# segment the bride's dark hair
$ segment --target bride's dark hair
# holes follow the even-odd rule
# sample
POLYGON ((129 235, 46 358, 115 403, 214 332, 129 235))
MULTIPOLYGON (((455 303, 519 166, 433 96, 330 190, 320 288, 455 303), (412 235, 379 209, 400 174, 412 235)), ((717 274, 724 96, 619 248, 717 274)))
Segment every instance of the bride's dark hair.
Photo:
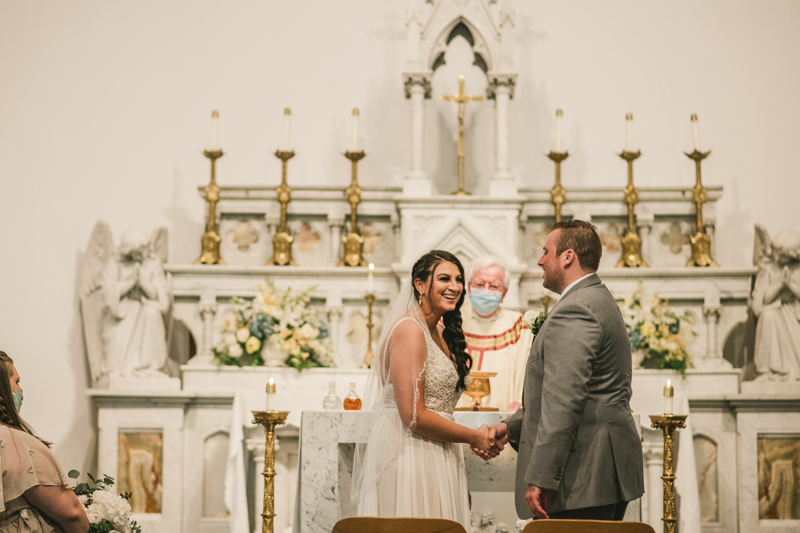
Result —
MULTIPOLYGON (((444 313, 442 318, 444 326, 443 337, 454 360, 459 378, 455 390, 466 390, 465 378, 473 361, 466 349, 466 342, 462 327, 462 320, 460 310, 464 300, 466 291, 463 286, 465 277, 464 268, 456 256, 446 251, 433 250, 418 259, 412 269, 412 288, 415 300, 420 301, 420 295, 413 282, 418 279, 425 283, 432 278, 438 265, 444 262, 453 263, 459 270, 461 277, 462 289, 460 297, 454 310, 444 313)), ((432 307, 432 297, 429 290, 427 298, 432 307)))

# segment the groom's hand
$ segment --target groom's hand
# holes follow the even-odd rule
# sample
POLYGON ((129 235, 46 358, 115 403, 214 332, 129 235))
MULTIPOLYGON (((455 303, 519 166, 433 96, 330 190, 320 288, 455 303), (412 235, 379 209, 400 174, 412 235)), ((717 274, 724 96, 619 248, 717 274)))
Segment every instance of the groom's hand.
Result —
POLYGON ((546 512, 547 508, 547 489, 542 489, 533 485, 529 485, 525 495, 525 499, 528 504, 531 511, 538 519, 548 519, 549 517, 546 512))
POLYGON ((476 447, 472 447, 472 451, 477 455, 486 461, 498 455, 503 449, 508 440, 508 425, 501 423, 489 428, 489 433, 488 438, 491 448, 488 452, 476 447))

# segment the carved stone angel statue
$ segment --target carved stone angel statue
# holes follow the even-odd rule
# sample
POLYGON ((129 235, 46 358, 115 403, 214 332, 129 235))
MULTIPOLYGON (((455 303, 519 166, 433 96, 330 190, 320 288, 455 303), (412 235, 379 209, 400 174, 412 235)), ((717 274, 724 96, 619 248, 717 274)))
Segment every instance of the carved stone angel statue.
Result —
POLYGON ((800 234, 792 230, 782 230, 771 240, 766 229, 762 225, 755 224, 754 265, 759 268, 749 304, 757 319, 754 360, 757 374, 756 380, 800 380, 800 234))
POLYGON ((163 266, 167 256, 167 231, 165 227, 157 228, 150 239, 139 229, 129 229, 123 234, 118 250, 114 245, 110 227, 106 221, 97 221, 87 249, 82 275, 80 294, 84 336, 94 386, 120 386, 128 378, 168 378, 163 371, 168 355, 168 337, 172 299, 163 266))

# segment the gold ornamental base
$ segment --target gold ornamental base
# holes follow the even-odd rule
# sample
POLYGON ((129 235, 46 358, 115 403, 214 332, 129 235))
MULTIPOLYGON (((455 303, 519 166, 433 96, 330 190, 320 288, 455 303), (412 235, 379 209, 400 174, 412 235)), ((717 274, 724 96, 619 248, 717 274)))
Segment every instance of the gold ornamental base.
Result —
POLYGON ((194 261, 194 264, 221 265, 226 265, 225 261, 220 257, 220 248, 221 238, 216 232, 216 231, 205 231, 201 237, 201 254, 199 258, 194 261))
POLYGON ((262 533, 274 533, 274 500, 275 492, 274 479, 276 474, 275 467, 275 427, 286 423, 289 412, 277 411, 252 411, 254 419, 252 422, 263 426, 265 430, 266 438, 264 470, 262 473, 264 477, 264 493, 262 519, 262 533))
POLYGON ((636 232, 629 231, 621 238, 622 252, 622 257, 616 266, 633 268, 640 267, 648 267, 647 262, 642 259, 642 241, 640 236, 636 232))
POLYGON ((363 266, 367 266, 367 262, 363 258, 363 251, 364 237, 355 232, 351 232, 342 238, 344 246, 344 256, 337 265, 340 266, 348 266, 352 267, 363 266))
POLYGON ((268 260, 267 265, 287 266, 286 265, 296 266, 297 264, 294 260, 292 254, 292 249, 293 237, 285 231, 278 231, 273 238, 273 256, 268 260))
POLYGON ((711 246, 711 241, 710 236, 703 232, 699 231, 698 233, 690 237, 691 245, 691 257, 686 266, 691 267, 718 267, 718 264, 711 256, 710 250, 711 246))
POLYGON ((684 428, 687 415, 650 415, 651 421, 651 427, 662 430, 664 439, 663 464, 663 490, 664 494, 663 511, 664 533, 674 533, 678 519, 676 513, 674 483, 675 479, 674 442, 673 436, 675 429, 684 428))

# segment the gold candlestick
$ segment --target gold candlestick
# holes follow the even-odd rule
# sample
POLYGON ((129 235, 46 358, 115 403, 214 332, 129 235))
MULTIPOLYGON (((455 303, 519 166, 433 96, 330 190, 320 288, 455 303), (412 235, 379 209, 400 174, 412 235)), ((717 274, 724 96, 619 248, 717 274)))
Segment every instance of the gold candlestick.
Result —
POLYGON ((358 233, 357 222, 357 210, 358 206, 361 201, 361 193, 362 191, 357 182, 357 163, 366 156, 364 151, 354 152, 347 151, 344 155, 352 162, 352 178, 351 185, 346 189, 345 193, 351 206, 351 225, 350 232, 342 238, 344 246, 344 255, 337 266, 366 266, 366 262, 363 257, 363 251, 364 237, 358 233))
POLYGON ((372 319, 373 313, 373 304, 375 300, 375 294, 367 294, 365 298, 368 306, 368 319, 367 323, 368 335, 368 344, 366 353, 361 364, 361 368, 370 368, 373 363, 374 357, 374 353, 372 349, 373 331, 374 324, 372 319))
POLYGON ((561 186, 561 162, 567 159, 569 155, 568 152, 558 152, 551 151, 547 155, 555 164, 555 184, 551 191, 551 200, 555 208, 555 222, 558 223, 562 221, 561 209, 563 204, 565 203, 566 193, 565 189, 561 186))
POLYGON ((195 260, 194 264, 207 264, 211 265, 216 264, 224 265, 225 261, 221 258, 220 251, 221 238, 219 235, 219 230, 216 217, 216 206, 220 197, 220 188, 216 182, 216 160, 224 155, 222 150, 207 150, 202 153, 211 161, 211 172, 210 183, 204 188, 205 198, 208 204, 208 210, 206 227, 201 239, 201 254, 199 258, 195 260))
POLYGON ((701 176, 701 161, 710 155, 710 151, 703 153, 695 149, 692 153, 688 153, 684 152, 686 156, 695 161, 696 171, 696 183, 692 190, 693 194, 693 199, 696 209, 696 215, 697 233, 690 237, 691 245, 691 257, 686 266, 706 267, 710 266, 719 267, 718 263, 711 257, 711 240, 709 235, 704 231, 703 214, 703 204, 707 202, 707 189, 702 185, 701 176))
POLYGON ((664 415, 650 415, 652 428, 662 429, 664 441, 664 449, 663 454, 664 462, 662 479, 664 492, 663 511, 664 533, 674 533, 677 520, 675 503, 674 480, 676 479, 674 473, 674 444, 673 435, 676 428, 685 428, 685 421, 688 415, 680 415, 666 414, 664 415))
POLYGON ((275 426, 285 424, 289 412, 277 411, 252 411, 254 418, 253 422, 263 426, 265 430, 266 438, 264 470, 262 473, 264 477, 264 491, 262 521, 262 533, 273 533, 275 512, 274 514, 274 479, 276 474, 275 467, 275 451, 274 447, 275 441, 275 426))
POLYGON ((622 252, 622 257, 616 267, 645 267, 650 266, 642 259, 642 243, 641 238, 638 234, 635 222, 635 206, 638 202, 638 190, 633 183, 633 161, 640 157, 641 151, 633 152, 624 151, 618 155, 627 162, 628 168, 628 183, 624 190, 625 200, 627 207, 628 226, 625 235, 621 238, 622 252))
POLYGON ((291 200, 291 194, 292 190, 287 183, 287 162, 295 155, 295 151, 283 151, 279 150, 274 153, 282 162, 282 178, 281 185, 276 188, 277 198, 280 204, 281 209, 279 225, 273 239, 273 256, 268 260, 267 265, 274 265, 283 266, 290 265, 295 266, 298 264, 293 260, 292 251, 293 236, 290 235, 287 225, 287 207, 291 200))

